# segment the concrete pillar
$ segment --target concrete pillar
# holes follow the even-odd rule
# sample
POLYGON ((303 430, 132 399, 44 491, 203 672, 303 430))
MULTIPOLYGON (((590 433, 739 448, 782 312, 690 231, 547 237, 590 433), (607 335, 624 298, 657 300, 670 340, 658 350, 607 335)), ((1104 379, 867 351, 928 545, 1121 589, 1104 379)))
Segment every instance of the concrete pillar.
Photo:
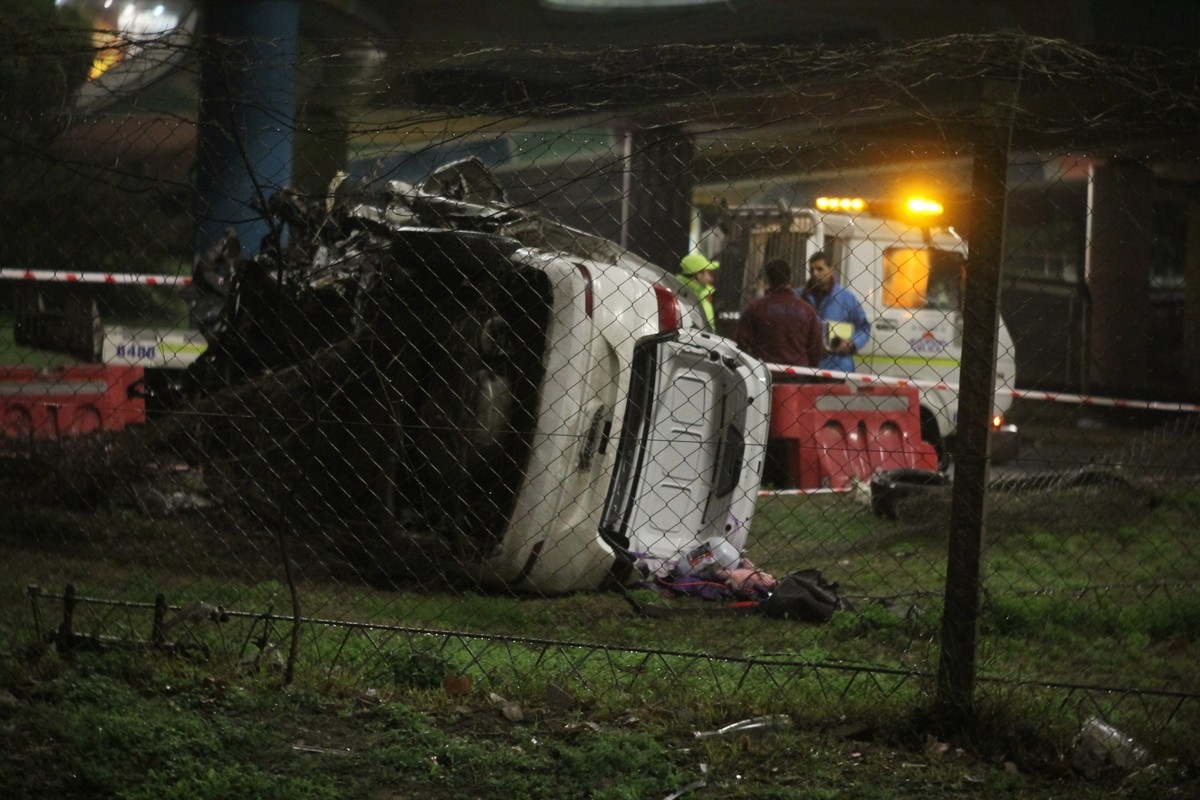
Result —
POLYGON ((1184 345, 1183 374, 1188 400, 1200 402, 1200 196, 1193 196, 1188 205, 1186 265, 1185 270, 1184 345))
POLYGON ((1149 341, 1150 284, 1153 249, 1153 175, 1148 168, 1136 162, 1112 161, 1093 169, 1086 274, 1091 306, 1088 391, 1116 395, 1136 395, 1144 391, 1149 341))
POLYGON ((263 238, 272 232, 268 223, 251 205, 292 183, 296 66, 299 34, 300 0, 208 0, 204 4, 199 50, 201 55, 201 101, 198 121, 199 135, 196 175, 198 204, 194 251, 198 256, 219 242, 227 229, 235 230, 247 255, 257 251, 263 238))
POLYGON ((691 170, 694 148, 691 138, 674 125, 646 130, 634 130, 630 142, 623 215, 626 246, 633 252, 671 272, 677 272, 680 258, 688 252, 693 180, 691 170))

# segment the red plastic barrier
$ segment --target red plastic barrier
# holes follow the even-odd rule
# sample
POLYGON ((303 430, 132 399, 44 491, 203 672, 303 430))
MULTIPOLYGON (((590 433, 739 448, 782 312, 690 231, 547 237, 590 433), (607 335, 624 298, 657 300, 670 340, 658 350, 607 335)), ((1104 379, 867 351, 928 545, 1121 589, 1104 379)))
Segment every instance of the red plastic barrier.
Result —
POLYGON ((934 448, 920 439, 920 418, 917 388, 881 385, 857 387, 844 384, 800 384, 776 383, 773 387, 769 439, 782 445, 790 489, 845 488, 853 480, 868 481, 876 471, 903 468, 937 470, 937 456, 934 448))
POLYGON ((0 433, 9 438, 48 440, 100 430, 121 430, 127 425, 146 421, 144 399, 129 396, 129 387, 143 378, 144 368, 132 366, 81 365, 37 372, 32 367, 0 367, 0 433))

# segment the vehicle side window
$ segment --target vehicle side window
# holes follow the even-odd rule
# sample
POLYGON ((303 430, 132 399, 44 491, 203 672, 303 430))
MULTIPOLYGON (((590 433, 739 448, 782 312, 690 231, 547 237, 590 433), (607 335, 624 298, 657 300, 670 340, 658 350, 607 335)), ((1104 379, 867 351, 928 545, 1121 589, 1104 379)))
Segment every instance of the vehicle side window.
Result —
POLYGON ((963 281, 965 277, 965 260, 960 253, 934 249, 930 251, 931 265, 928 287, 927 307, 948 311, 960 309, 963 281))
POLYGON ((928 250, 902 247, 893 247, 884 250, 882 285, 882 297, 884 306, 917 309, 925 307, 929 285, 930 269, 930 255, 928 250))

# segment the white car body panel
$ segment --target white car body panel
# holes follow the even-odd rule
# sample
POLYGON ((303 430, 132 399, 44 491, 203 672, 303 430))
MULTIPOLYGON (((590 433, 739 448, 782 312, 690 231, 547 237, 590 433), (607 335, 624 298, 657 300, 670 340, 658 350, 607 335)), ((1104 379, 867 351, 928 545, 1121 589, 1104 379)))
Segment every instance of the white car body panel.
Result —
POLYGON ((770 377, 764 365, 715 335, 690 330, 673 337, 644 342, 639 358, 654 361, 653 365, 637 365, 631 396, 632 409, 620 445, 621 465, 606 512, 605 529, 628 540, 630 549, 640 554, 667 559, 713 537, 726 539, 739 553, 744 550, 750 520, 753 516, 762 461, 760 442, 766 439, 770 404, 770 377))
POLYGON ((532 451, 507 530, 494 550, 483 559, 476 574, 483 582, 549 594, 598 587, 610 580, 621 549, 669 559, 711 537, 722 536, 743 551, 757 496, 769 409, 769 374, 761 363, 738 350, 731 341, 690 328, 660 335, 659 303, 653 286, 624 266, 524 252, 524 262, 547 272, 556 291, 532 451), (650 447, 624 453, 636 440, 623 436, 633 366, 640 349, 654 351, 662 374, 656 373, 650 400, 650 447), (632 503, 633 516, 617 527, 624 541, 616 547, 601 532, 601 520, 621 516, 604 510, 609 496, 632 503), (620 457, 641 459, 640 469, 633 473, 616 468, 620 457), (722 462, 734 479, 714 486, 722 462), (609 492, 617 472, 625 476, 621 492, 609 492), (730 453, 729 437, 737 438, 738 452, 730 453))

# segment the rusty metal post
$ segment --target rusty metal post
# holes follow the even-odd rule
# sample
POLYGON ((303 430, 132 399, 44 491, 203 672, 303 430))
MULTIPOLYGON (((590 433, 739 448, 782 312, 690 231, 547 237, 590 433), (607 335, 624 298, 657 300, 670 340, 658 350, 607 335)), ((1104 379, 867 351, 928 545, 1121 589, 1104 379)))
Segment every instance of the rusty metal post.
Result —
POLYGON ((163 648, 165 644, 165 621, 167 606, 164 593, 157 593, 155 599, 151 637, 152 646, 159 649, 163 648))
POLYGON ((73 625, 75 608, 77 603, 75 593, 75 588, 73 584, 67 584, 64 591, 63 602, 63 618, 60 624, 56 638, 56 650, 63 655, 67 654, 74 648, 74 632, 73 625))
POLYGON ((998 83, 985 86, 984 124, 974 150, 969 267, 967 271, 963 312, 963 342, 949 544, 936 701, 940 718, 953 725, 973 720, 982 551, 991 421, 993 413, 998 318, 1011 113, 1016 101, 1016 83, 998 83))
POLYGON ((34 584, 29 584, 26 590, 27 595, 30 599, 31 604, 35 637, 35 640, 39 646, 46 645, 46 640, 45 627, 39 600, 41 596, 40 586, 34 584))

